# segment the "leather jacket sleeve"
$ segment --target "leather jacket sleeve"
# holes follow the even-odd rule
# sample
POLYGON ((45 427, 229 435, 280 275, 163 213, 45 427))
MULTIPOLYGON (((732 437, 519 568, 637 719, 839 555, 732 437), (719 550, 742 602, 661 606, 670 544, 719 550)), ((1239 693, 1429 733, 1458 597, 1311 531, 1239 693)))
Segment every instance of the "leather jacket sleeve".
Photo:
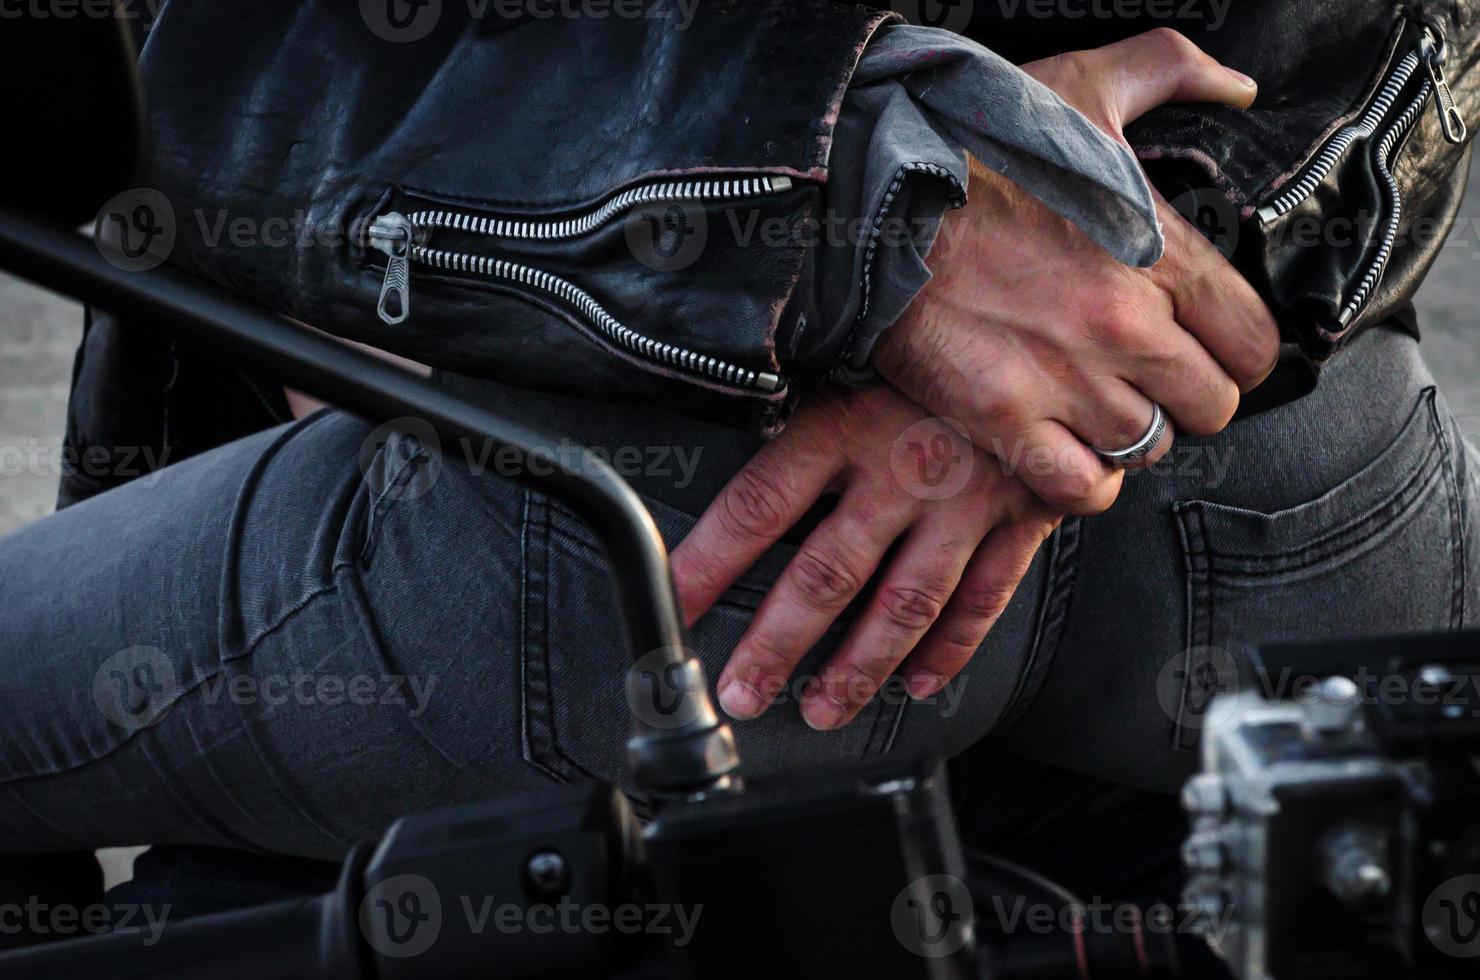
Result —
POLYGON ((650 0, 636 16, 580 18, 501 14, 509 5, 442 4, 439 17, 400 24, 367 14, 376 4, 172 0, 155 23, 141 56, 152 140, 143 185, 164 197, 175 230, 168 261, 329 332, 461 374, 618 401, 642 400, 764 432, 779 426, 797 382, 817 371, 796 358, 812 295, 807 237, 795 231, 820 212, 839 106, 865 43, 893 15, 819 0, 650 0))
POLYGON ((1225 106, 1173 104, 1153 109, 1125 132, 1158 190, 1221 249, 1260 292, 1281 324, 1286 346, 1280 367, 1265 386, 1245 398, 1243 415, 1296 399, 1316 386, 1320 366, 1365 328, 1391 322, 1406 309, 1453 227, 1468 173, 1474 122, 1480 110, 1480 3, 1471 0, 1240 0, 1226 4, 1131 5, 1113 16, 1084 17, 1084 4, 1061 4, 1051 16, 1015 17, 999 4, 957 5, 954 26, 1019 64, 1062 51, 1096 47, 1158 27, 1175 27, 1216 58, 1253 76, 1259 83, 1259 97, 1248 111, 1225 106))

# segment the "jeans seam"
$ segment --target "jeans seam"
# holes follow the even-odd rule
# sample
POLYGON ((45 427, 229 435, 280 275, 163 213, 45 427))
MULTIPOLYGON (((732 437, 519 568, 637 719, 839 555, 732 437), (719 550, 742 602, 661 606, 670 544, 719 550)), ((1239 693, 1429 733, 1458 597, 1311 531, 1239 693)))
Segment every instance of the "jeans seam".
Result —
POLYGON ((1182 546, 1185 581, 1186 629, 1184 636, 1183 665, 1185 676, 1172 729, 1172 746, 1174 750, 1191 751, 1196 749, 1200 740, 1200 731, 1186 723, 1188 695, 1196 673, 1191 658, 1194 650, 1211 648, 1215 613, 1215 591, 1212 586, 1211 552, 1203 505, 1196 502, 1174 504, 1173 512, 1182 546))
POLYGON ((1439 415, 1436 403, 1432 398, 1430 404, 1429 422, 1441 455, 1441 463, 1448 500, 1450 524, 1453 588, 1451 599, 1451 630, 1462 629, 1465 619, 1465 604, 1467 583, 1466 542, 1461 510, 1462 499, 1458 482, 1458 471, 1450 449, 1450 443, 1439 415))
POLYGON ((227 658, 219 656, 213 668, 200 673, 193 685, 182 690, 161 709, 150 725, 127 732, 121 739, 100 754, 76 764, 0 779, 0 787, 18 784, 34 779, 65 775, 107 760, 133 742, 134 738, 165 720, 178 704, 202 689, 208 681, 214 680, 232 663, 252 656, 260 643, 287 623, 316 600, 339 590, 337 583, 317 590, 282 614, 274 624, 260 632, 243 653, 227 658))
POLYGON ((415 476, 416 468, 425 457, 425 450, 419 450, 405 459, 393 470, 380 491, 375 494, 366 510, 365 527, 358 558, 362 565, 371 561, 380 535, 385 517, 393 505, 402 498, 393 495, 415 476))
POLYGON ((1004 731, 1023 719, 1030 708, 1055 660, 1064 634, 1078 578, 1079 561, 1083 546, 1084 520, 1073 518, 1064 522, 1049 539, 1044 580, 1044 590, 1028 651, 1016 686, 1003 710, 997 728, 1004 731))
POLYGON ((895 674, 885 680, 874 698, 874 716, 871 724, 869 737, 865 740, 862 755, 887 754, 893 740, 893 735, 908 704, 908 698, 902 698, 895 711, 890 711, 888 686, 897 683, 895 674))
POLYGON ((596 775, 572 756, 561 743, 555 715, 556 696, 553 672, 549 663, 550 639, 549 593, 551 581, 548 540, 553 527, 550 520, 552 505, 547 497, 529 491, 525 530, 533 529, 544 537, 543 542, 531 537, 527 539, 528 548, 522 570, 522 591, 526 600, 521 621, 525 627, 520 641, 524 659, 521 669, 521 677, 533 676, 525 673, 525 666, 535 666, 544 688, 543 705, 536 704, 526 696, 530 688, 526 685, 521 693, 521 705, 525 709, 531 737, 522 754, 526 762, 558 781, 569 782, 578 779, 599 779, 596 775), (528 643, 537 616, 540 641, 537 645, 528 643), (530 578, 538 568, 542 586, 537 590, 530 586, 530 578), (536 738, 538 728, 543 728, 542 737, 536 738), (536 718, 537 710, 544 718, 536 718))

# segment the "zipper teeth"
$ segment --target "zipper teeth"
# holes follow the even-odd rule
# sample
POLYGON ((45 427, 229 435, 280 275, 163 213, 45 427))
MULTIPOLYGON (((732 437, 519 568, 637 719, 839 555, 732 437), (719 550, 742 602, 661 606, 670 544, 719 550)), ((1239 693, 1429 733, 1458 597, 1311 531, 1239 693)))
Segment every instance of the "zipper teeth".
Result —
POLYGON ((1360 312, 1383 277, 1394 246, 1403 211, 1401 191, 1391 169, 1391 156, 1395 146, 1411 128, 1426 105, 1433 90, 1432 83, 1426 79, 1422 88, 1402 114, 1386 131, 1380 141, 1375 154, 1375 167, 1387 193, 1390 204, 1389 215, 1379 247, 1355 290, 1343 309, 1339 322, 1345 326, 1360 312))
POLYGON ((1421 59, 1419 52, 1410 52, 1399 64, 1382 88, 1376 100, 1359 121, 1344 128, 1325 145, 1307 172, 1290 188, 1285 191, 1270 204, 1260 209, 1261 215, 1282 216, 1308 198, 1331 171, 1353 142, 1361 138, 1370 138, 1391 108, 1398 95, 1420 65, 1421 59))
POLYGON ((514 239, 555 240, 581 236, 589 233, 636 206, 682 200, 724 200, 762 196, 790 189, 790 179, 762 176, 720 180, 669 181, 650 184, 623 191, 595 210, 576 217, 558 221, 494 218, 447 210, 424 210, 411 213, 408 219, 418 227, 464 231, 480 235, 514 239))
POLYGON ((647 337, 621 324, 588 293, 562 277, 511 261, 466 253, 413 246, 410 257, 416 262, 444 270, 478 274, 492 278, 509 280, 540 290, 557 297, 576 309, 614 343, 655 360, 744 387, 768 387, 757 384, 760 374, 725 361, 647 337))

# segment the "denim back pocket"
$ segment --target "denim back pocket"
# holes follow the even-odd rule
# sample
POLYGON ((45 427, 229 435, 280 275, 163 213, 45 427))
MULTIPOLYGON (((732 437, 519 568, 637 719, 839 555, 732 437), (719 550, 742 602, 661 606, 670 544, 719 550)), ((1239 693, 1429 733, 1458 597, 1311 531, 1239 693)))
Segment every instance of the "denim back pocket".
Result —
POLYGON ((1234 651, 1246 644, 1275 640, 1324 639, 1458 629, 1464 620, 1465 561, 1461 506, 1454 446, 1441 420, 1436 389, 1428 387, 1394 442, 1365 468, 1316 499, 1270 514, 1197 499, 1174 505, 1183 551, 1188 614, 1181 697, 1174 737, 1176 748, 1195 749, 1208 702, 1226 682, 1234 651))

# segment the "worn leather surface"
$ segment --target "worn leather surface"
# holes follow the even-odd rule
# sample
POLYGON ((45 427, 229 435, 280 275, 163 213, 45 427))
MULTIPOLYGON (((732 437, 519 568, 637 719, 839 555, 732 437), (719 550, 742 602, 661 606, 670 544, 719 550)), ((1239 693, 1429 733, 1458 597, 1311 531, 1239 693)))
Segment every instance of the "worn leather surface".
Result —
MULTIPOLYGON (((1288 358, 1272 385, 1281 391, 1255 399, 1263 409, 1310 390, 1310 371, 1366 326, 1380 322, 1408 304, 1452 226, 1468 172, 1469 147, 1447 143, 1432 103, 1398 153, 1395 168, 1403 204, 1398 239, 1379 287, 1360 317, 1343 330, 1335 318, 1377 249, 1381 220, 1391 207, 1372 165, 1373 140, 1358 141, 1309 202, 1269 226, 1261 226, 1254 211, 1294 180, 1323 143, 1367 108, 1393 64, 1415 46, 1420 24, 1439 26, 1447 38, 1446 72, 1458 105, 1473 128, 1480 111, 1480 4, 1472 0, 1230 0, 1168 0, 1155 4, 1092 4, 1070 0, 1045 8, 1028 0, 975 4, 964 30, 1019 63, 1065 51, 1098 46, 1158 27, 1174 27, 1221 61, 1258 79, 1259 99, 1249 111, 1202 104, 1159 107, 1128 128, 1127 135, 1158 188, 1217 242, 1264 295, 1300 356, 1288 358)), ((1397 101, 1405 105, 1417 81, 1397 101)))
MULTIPOLYGON (((1299 180, 1312 157, 1336 131, 1360 117, 1402 58, 1417 47, 1425 23, 1440 26, 1447 38, 1446 73, 1462 114, 1472 121, 1480 107, 1480 87, 1471 69, 1480 49, 1480 28, 1473 3, 1417 5, 1324 2, 1280 5, 1267 22, 1251 20, 1248 31, 1230 14, 1230 28, 1210 50, 1231 64, 1251 66, 1262 87, 1257 107, 1247 112, 1213 107, 1167 107, 1145 118, 1130 134, 1157 185, 1172 199, 1199 188, 1215 188, 1230 203, 1215 236, 1269 302, 1287 336, 1316 364, 1329 358, 1362 327, 1382 321, 1410 301, 1454 221, 1467 176, 1469 146, 1446 141, 1433 97, 1419 114, 1415 127, 1391 156, 1401 204, 1396 243, 1372 297, 1356 319, 1344 325, 1337 318, 1375 259, 1394 203, 1373 162, 1388 123, 1382 123, 1371 138, 1356 140, 1306 203, 1266 224, 1255 212, 1299 180), (1311 17, 1308 29, 1295 33, 1296 17, 1311 17), (1305 44, 1295 49, 1284 39, 1297 37, 1305 44)), ((1428 76, 1422 66, 1395 99, 1393 117, 1408 105, 1428 76)))
MULTIPOLYGON (((354 5, 173 0, 154 27, 142 59, 152 142, 143 183, 167 193, 180 230, 171 261, 329 331, 463 374, 616 400, 643 400, 761 430, 776 426, 795 384, 773 393, 736 389, 634 354, 603 339, 586 318, 541 291, 466 274, 415 273, 411 318, 389 327, 374 312, 385 260, 362 240, 365 221, 407 200, 440 202, 474 214, 561 217, 597 204, 624 188, 665 176, 776 174, 794 178, 794 190, 762 201, 703 209, 706 243, 691 265, 659 271, 636 259, 622 221, 573 242, 492 242, 436 231, 432 246, 484 252, 564 276, 595 296, 613 316, 647 337, 792 381, 809 301, 807 249, 786 235, 820 210, 837 109, 859 52, 886 12, 834 5, 826 0, 704 0, 684 28, 651 19, 471 18, 451 4, 424 39, 398 44, 375 35, 354 5), (281 220, 340 236, 338 244, 241 245, 219 238, 222 219, 281 220), (752 232, 764 226, 774 232, 760 248, 752 232)), ((1449 81, 1467 118, 1480 116, 1480 0, 1231 0, 1215 23, 1213 0, 1175 0, 1174 12, 1204 11, 1204 20, 1155 16, 1153 3, 1105 7, 1141 15, 1066 17, 1024 0, 976 5, 967 32, 1018 61, 1100 44, 1168 23, 1262 83, 1258 105, 1247 111, 1203 105, 1162 107, 1131 126, 1128 135, 1161 191, 1197 219, 1211 200, 1211 221, 1198 221, 1265 295, 1295 352, 1261 401, 1263 408, 1310 390, 1313 367, 1352 336, 1334 318, 1378 248, 1373 231, 1392 207, 1373 167, 1371 141, 1358 141, 1305 205, 1265 227, 1255 210, 1295 180, 1325 140, 1360 115, 1425 22, 1447 35, 1449 81), (1314 220, 1317 239, 1290 230, 1314 220)), ((1431 106, 1395 156, 1404 220, 1381 284, 1354 328, 1380 321, 1408 302, 1452 223, 1465 177, 1468 147, 1447 144, 1431 106)))
POLYGON ((615 399, 659 400, 756 429, 775 424, 789 392, 740 391, 632 354, 604 340, 585 318, 540 290, 468 276, 413 274, 411 316, 393 327, 375 315, 385 257, 362 242, 365 223, 408 195, 434 199, 477 214, 559 217, 599 204, 619 190, 663 176, 789 175, 796 183, 790 193, 690 217, 706 226, 707 241, 695 261, 666 271, 638 260, 621 220, 592 235, 557 243, 481 242, 434 232, 434 248, 472 248, 570 278, 621 322, 645 336, 758 371, 783 374, 805 309, 806 248, 783 233, 820 209, 834 124, 849 77, 868 36, 891 15, 817 0, 708 0, 695 6, 656 2, 671 17, 472 17, 468 5, 448 4, 427 36, 404 44, 385 40, 367 27, 358 5, 335 2, 259 3, 246 0, 173 0, 156 23, 141 58, 152 142, 144 184, 165 192, 175 210, 178 236, 170 261, 333 333, 464 374, 615 399), (222 214, 256 223, 285 218, 316 233, 307 246, 240 245, 214 238, 222 214), (753 224, 783 232, 754 248, 753 224))

